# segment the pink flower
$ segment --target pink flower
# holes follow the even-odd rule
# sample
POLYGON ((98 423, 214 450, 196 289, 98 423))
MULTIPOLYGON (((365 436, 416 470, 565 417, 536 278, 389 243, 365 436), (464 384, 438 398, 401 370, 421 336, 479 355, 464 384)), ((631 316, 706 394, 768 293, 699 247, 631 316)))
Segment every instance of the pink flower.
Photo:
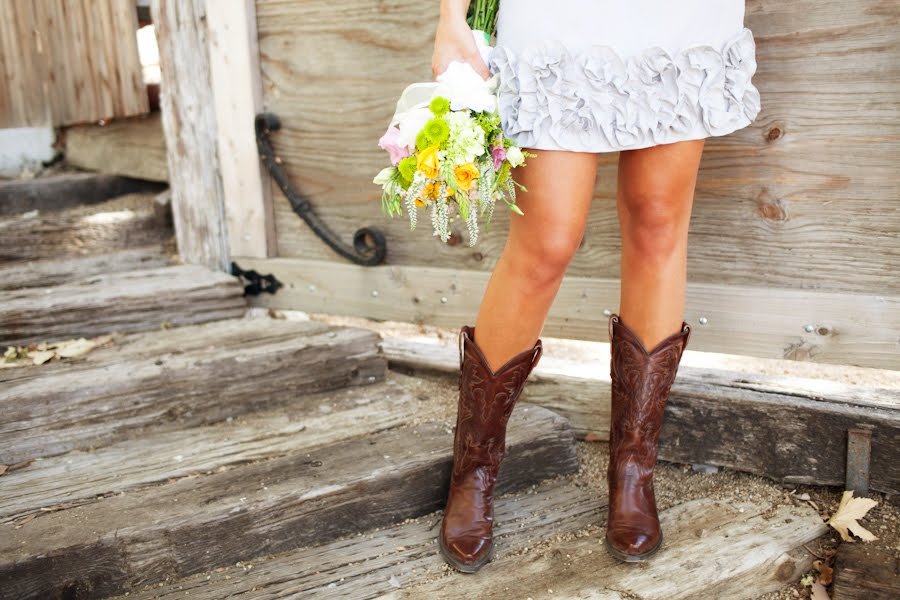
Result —
POLYGON ((503 146, 493 146, 492 148, 493 166, 495 171, 499 170, 503 162, 506 158, 506 152, 503 146))
POLYGON ((401 159, 410 156, 411 152, 408 146, 401 145, 400 140, 400 132, 399 128, 391 125, 379 140, 378 145, 389 153, 391 162, 393 166, 397 165, 401 159))

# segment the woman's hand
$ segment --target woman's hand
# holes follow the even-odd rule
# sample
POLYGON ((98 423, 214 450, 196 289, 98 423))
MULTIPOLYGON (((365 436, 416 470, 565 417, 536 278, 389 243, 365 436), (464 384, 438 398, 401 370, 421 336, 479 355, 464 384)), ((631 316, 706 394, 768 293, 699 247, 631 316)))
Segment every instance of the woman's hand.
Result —
POLYGON ((446 17, 442 16, 439 21, 435 38, 434 50, 432 60, 432 71, 435 78, 446 70, 452 61, 468 62, 473 68, 478 73, 486 80, 490 78, 491 74, 478 49, 471 31, 464 17, 446 17))

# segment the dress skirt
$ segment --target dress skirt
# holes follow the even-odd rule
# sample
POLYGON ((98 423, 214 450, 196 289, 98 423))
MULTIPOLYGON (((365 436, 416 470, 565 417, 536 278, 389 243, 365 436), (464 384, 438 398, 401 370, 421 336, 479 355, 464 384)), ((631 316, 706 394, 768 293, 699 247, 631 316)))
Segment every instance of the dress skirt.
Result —
POLYGON ((487 65, 493 74, 499 74, 498 94, 502 128, 507 136, 524 148, 592 152, 617 151, 728 134, 753 122, 760 110, 760 95, 751 80, 756 70, 755 43, 751 30, 744 26, 744 0, 500 0, 496 28, 496 43, 487 65))

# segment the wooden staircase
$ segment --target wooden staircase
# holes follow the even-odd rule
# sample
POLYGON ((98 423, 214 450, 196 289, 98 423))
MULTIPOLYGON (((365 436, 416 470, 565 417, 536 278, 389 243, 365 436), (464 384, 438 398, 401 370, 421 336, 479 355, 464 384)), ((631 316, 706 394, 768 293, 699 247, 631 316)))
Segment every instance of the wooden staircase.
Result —
MULTIPOLYGON (((111 336, 84 357, 0 369, 0 465, 0 599, 241 597, 250 598, 745 598, 751 581, 755 594, 781 588, 809 568, 810 558, 801 546, 826 532, 819 515, 807 506, 770 508, 749 501, 739 506, 709 499, 685 502, 662 513, 666 544, 658 559, 637 569, 611 560, 600 543, 605 525, 606 492, 582 484, 573 429, 568 420, 551 410, 523 402, 513 412, 499 484, 496 559, 476 575, 450 573, 437 553, 436 534, 449 483, 457 390, 452 382, 389 371, 381 336, 367 329, 317 322, 245 317, 246 304, 237 278, 173 263, 154 245, 122 252, 119 235, 109 233, 114 246, 86 245, 78 257, 59 243, 56 255, 43 244, 34 256, 19 250, 0 266, 0 280, 16 281, 1 292, 0 337, 5 345, 22 346, 77 336, 111 336)), ((82 227, 85 207, 78 218, 62 213, 31 220, 82 227)), ((157 230, 140 238, 165 244, 172 230, 157 220, 157 230)), ((23 240, 21 217, 10 217, 23 240)), ((101 215, 86 222, 106 223, 101 215)))

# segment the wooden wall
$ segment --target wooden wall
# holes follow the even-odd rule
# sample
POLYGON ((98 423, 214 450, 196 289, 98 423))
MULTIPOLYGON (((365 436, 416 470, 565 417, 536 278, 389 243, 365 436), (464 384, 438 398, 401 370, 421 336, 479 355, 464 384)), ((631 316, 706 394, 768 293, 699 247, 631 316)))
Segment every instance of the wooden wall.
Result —
MULTIPOLYGON (((755 32, 758 67, 754 80, 762 96, 762 111, 754 124, 730 135, 708 139, 700 171, 690 231, 686 320, 696 326, 691 349, 900 369, 900 219, 897 170, 900 144, 900 63, 896 34, 900 11, 895 3, 867 0, 851 3, 804 0, 777 4, 747 1, 745 24, 755 32)), ((439 3, 401 1, 255 0, 265 108, 281 117, 283 129, 274 135, 276 149, 296 186, 311 196, 316 212, 347 241, 363 224, 382 227, 389 241, 386 267, 356 267, 332 253, 293 212, 280 190, 273 190, 279 259, 252 263, 286 280, 290 286, 264 302, 278 306, 456 326, 473 322, 481 294, 505 241, 509 212, 498 207, 491 232, 470 249, 463 240, 465 227, 458 222, 459 243, 447 246, 432 236, 427 218, 411 233, 406 219, 388 219, 381 214, 380 197, 371 177, 386 164, 386 155, 376 146, 405 84, 431 78, 430 60, 439 3)), ((620 250, 615 205, 617 153, 602 154, 596 194, 583 244, 573 261, 543 334, 607 340, 606 311, 617 311, 620 250)))
POLYGON ((134 0, 94 0, 87 2, 72 0, 0 1, 0 127, 50 126, 86 122, 145 113, 149 111, 136 42, 137 16, 134 0))

